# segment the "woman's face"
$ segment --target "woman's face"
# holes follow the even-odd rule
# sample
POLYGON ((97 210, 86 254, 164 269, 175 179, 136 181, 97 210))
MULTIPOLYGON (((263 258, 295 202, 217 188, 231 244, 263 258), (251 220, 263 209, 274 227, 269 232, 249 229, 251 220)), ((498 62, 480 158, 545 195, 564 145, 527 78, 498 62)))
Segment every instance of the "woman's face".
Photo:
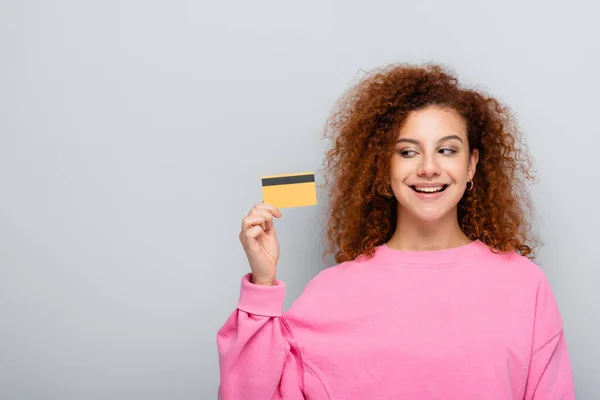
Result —
POLYGON ((430 222, 438 221, 445 217, 456 218, 456 207, 466 188, 466 184, 474 176, 479 154, 477 148, 469 155, 465 121, 455 111, 434 106, 411 112, 399 132, 391 162, 391 186, 398 203, 398 212, 401 217, 407 213, 419 220, 430 222))

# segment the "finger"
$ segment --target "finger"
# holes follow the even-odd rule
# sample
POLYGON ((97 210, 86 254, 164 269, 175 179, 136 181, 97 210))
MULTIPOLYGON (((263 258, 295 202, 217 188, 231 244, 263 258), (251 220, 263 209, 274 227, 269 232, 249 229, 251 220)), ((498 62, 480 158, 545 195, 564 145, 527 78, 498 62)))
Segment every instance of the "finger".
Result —
POLYGON ((270 220, 266 220, 264 226, 263 230, 264 228, 265 233, 269 234, 272 229, 273 229, 274 225, 273 221, 271 218, 270 220))
POLYGON ((267 211, 274 216, 278 218, 282 216, 281 211, 280 213, 279 209, 272 205, 268 204, 256 204, 251 211, 256 210, 263 210, 267 211))
POLYGON ((273 216, 280 218, 282 215, 281 211, 275 206, 271 204, 267 203, 262 203, 255 205, 255 208, 267 210, 271 212, 273 216))
POLYGON ((257 210, 253 210, 250 216, 245 217, 242 221, 242 232, 249 229, 256 225, 262 226, 263 231, 271 235, 273 234, 270 230, 272 229, 273 225, 272 221, 274 217, 269 212, 265 211, 257 210))
POLYGON ((263 230, 260 225, 257 225, 246 231, 244 235, 246 239, 250 240, 252 239, 256 239, 263 231, 263 230))
POLYGON ((251 210, 250 215, 258 215, 264 218, 264 222, 271 221, 273 220, 274 216, 270 211, 265 209, 259 208, 255 208, 251 210))
POLYGON ((275 228, 273 221, 269 221, 265 224, 266 226, 265 233, 270 236, 275 236, 276 233, 275 228))
POLYGON ((255 226, 259 226, 265 222, 263 216, 259 215, 251 215, 242 219, 242 231, 244 232, 250 229, 255 226))
POLYGON ((263 209, 259 208, 255 208, 252 212, 252 215, 259 215, 263 217, 264 219, 264 223, 261 223, 261 227, 262 226, 264 231, 267 232, 270 230, 273 225, 273 220, 274 216, 270 210, 263 209))

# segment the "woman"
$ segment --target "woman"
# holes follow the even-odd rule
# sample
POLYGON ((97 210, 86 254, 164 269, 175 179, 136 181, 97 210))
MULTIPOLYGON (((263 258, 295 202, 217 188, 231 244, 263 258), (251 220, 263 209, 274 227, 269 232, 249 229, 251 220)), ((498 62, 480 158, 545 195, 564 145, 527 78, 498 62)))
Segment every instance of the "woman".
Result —
POLYGON ((243 220, 240 238, 253 272, 243 277, 238 307, 217 334, 221 376, 220 399, 233 399, 529 399, 574 399, 571 369, 559 310, 542 270, 533 263, 529 221, 531 209, 523 179, 530 179, 529 161, 509 111, 496 100, 476 90, 462 87, 451 73, 439 65, 394 65, 375 70, 348 91, 339 101, 327 124, 333 144, 326 157, 326 180, 330 188, 329 242, 338 265, 325 269, 313 278, 288 312, 281 314, 286 285, 275 278, 279 250, 273 220, 283 215, 271 204, 257 204, 243 220))

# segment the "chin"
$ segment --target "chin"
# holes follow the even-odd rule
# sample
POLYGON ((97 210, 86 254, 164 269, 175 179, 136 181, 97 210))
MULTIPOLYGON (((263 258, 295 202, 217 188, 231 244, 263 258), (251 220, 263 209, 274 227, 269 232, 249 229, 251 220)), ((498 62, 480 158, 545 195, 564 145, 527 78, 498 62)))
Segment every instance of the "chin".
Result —
POLYGON ((415 213, 415 217, 419 220, 429 223, 441 221, 443 219, 449 214, 445 213, 444 213, 432 211, 433 212, 421 212, 415 213))
POLYGON ((405 211, 413 216, 417 220, 428 223, 438 222, 446 218, 450 215, 452 210, 444 207, 433 207, 429 208, 417 207, 404 207, 405 211))

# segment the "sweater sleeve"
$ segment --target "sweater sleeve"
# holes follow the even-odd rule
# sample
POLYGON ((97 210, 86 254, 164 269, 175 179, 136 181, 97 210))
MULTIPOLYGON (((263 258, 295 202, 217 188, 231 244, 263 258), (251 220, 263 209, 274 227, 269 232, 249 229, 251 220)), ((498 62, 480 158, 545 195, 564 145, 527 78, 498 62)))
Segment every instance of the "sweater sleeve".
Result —
POLYGON ((569 357, 560 314, 550 287, 545 277, 538 287, 536 303, 536 312, 534 326, 533 349, 525 393, 524 400, 570 400, 575 399, 574 385, 569 357))
POLYGON ((298 347, 286 324, 281 318, 283 302, 285 295, 285 284, 278 280, 274 286, 253 285, 250 281, 251 273, 242 278, 240 295, 236 310, 231 315, 217 334, 217 343, 220 373, 219 400, 236 400, 249 399, 256 400, 291 399, 304 399, 302 392, 302 363, 298 347))

